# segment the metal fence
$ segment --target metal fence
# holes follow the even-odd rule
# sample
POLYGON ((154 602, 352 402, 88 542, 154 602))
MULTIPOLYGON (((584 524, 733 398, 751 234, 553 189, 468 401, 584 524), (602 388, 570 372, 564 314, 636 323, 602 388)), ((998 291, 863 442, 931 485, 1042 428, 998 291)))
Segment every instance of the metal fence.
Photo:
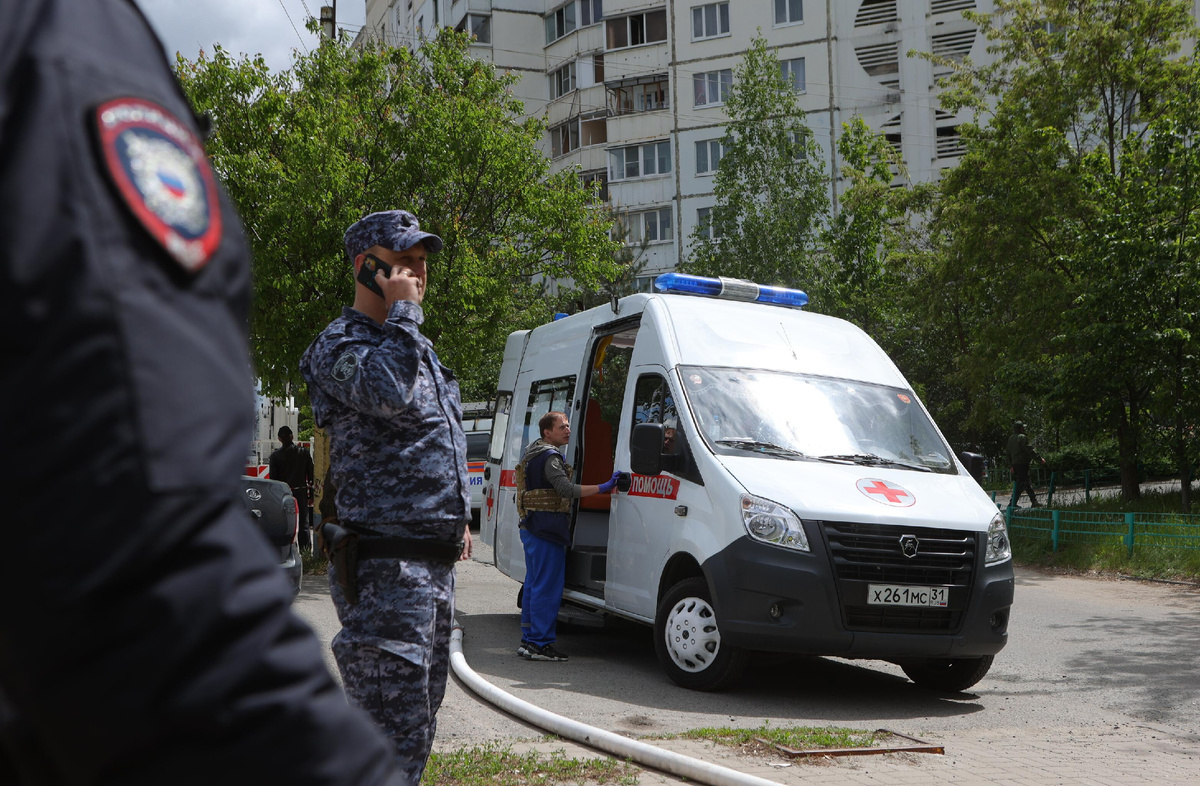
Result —
POLYGON ((1124 546, 1132 557, 1135 547, 1200 551, 1200 515, 1139 513, 1113 513, 1051 510, 1042 508, 1010 508, 1005 509, 1010 536, 1015 538, 1048 539, 1056 553, 1062 545, 1081 544, 1114 548, 1124 546))

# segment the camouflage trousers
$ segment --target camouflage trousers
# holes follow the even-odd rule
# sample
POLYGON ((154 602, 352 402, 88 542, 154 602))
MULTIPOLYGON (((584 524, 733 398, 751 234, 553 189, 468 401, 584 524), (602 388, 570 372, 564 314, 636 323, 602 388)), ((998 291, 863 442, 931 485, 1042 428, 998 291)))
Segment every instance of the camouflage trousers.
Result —
POLYGON ((398 766, 414 786, 419 782, 432 747, 436 729, 436 716, 445 692, 449 663, 449 640, 452 626, 455 577, 454 566, 415 560, 373 559, 358 562, 358 604, 348 605, 331 569, 330 592, 343 629, 333 638, 332 647, 348 698, 367 712, 393 743, 398 766))

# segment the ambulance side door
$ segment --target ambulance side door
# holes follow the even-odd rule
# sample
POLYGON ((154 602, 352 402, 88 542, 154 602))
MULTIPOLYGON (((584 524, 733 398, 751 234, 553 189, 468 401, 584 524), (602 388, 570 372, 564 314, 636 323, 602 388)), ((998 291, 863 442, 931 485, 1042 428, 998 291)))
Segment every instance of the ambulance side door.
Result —
MULTIPOLYGON (((653 477, 631 473, 631 485, 627 492, 620 494, 611 514, 605 596, 607 605, 649 620, 656 614, 657 588, 661 568, 670 552, 678 520, 675 510, 681 485, 679 478, 665 472, 653 477)), ((666 369, 658 364, 641 364, 632 366, 629 374, 624 412, 618 435, 617 465, 622 471, 630 472, 630 435, 634 424, 642 422, 664 423, 674 415, 674 406, 666 369)))
POLYGON ((482 505, 480 515, 480 534, 484 543, 494 547, 502 488, 504 449, 512 402, 512 394, 508 392, 499 392, 496 398, 487 458, 483 473, 484 484, 482 505))

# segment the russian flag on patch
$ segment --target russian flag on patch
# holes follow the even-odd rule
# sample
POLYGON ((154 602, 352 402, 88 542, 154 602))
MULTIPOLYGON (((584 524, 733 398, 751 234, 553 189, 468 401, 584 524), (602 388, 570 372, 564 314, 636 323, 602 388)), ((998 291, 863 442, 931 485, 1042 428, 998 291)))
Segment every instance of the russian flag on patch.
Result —
POLYGON ((220 242, 222 230, 218 191, 211 167, 200 143, 191 130, 163 107, 140 98, 124 97, 105 102, 96 108, 94 116, 105 169, 122 197, 136 218, 170 255, 187 271, 196 272, 209 261, 220 242))

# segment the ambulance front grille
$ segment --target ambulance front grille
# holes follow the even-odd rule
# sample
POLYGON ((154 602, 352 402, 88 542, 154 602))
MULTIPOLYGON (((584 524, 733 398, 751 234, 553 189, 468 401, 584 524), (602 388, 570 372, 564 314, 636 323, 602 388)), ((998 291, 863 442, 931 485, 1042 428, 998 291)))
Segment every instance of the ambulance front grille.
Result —
POLYGON ((885 526, 861 523, 823 522, 821 527, 832 563, 842 609, 843 621, 849 630, 884 632, 948 633, 957 631, 961 625, 963 611, 967 606, 976 566, 980 537, 977 533, 934 528, 885 526), (948 607, 927 607, 880 606, 867 604, 867 587, 871 584, 941 587, 949 588, 948 607), (901 537, 910 535, 918 539, 917 554, 910 558, 901 550, 901 537))

